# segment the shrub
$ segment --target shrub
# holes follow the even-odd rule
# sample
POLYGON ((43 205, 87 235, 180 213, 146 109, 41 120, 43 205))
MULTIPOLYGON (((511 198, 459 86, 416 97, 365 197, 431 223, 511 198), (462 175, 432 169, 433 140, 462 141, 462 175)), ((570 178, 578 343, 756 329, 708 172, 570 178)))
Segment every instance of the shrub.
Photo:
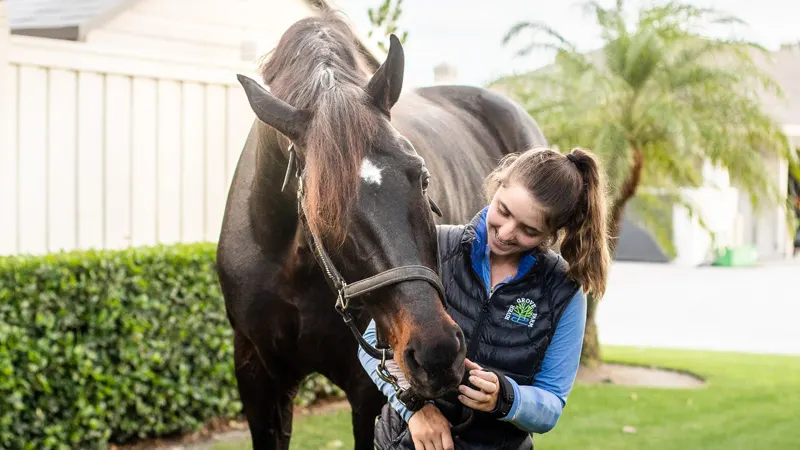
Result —
MULTIPOLYGON (((204 243, 127 249, 62 253, 43 256, 17 256, 0 258, 0 448, 16 449, 105 448, 108 442, 120 443, 141 438, 191 431, 213 418, 236 418, 241 413, 233 366, 232 334, 214 269, 215 244, 204 243)), ((340 395, 340 391, 318 375, 306 381, 297 402, 310 403, 318 396, 340 395)))

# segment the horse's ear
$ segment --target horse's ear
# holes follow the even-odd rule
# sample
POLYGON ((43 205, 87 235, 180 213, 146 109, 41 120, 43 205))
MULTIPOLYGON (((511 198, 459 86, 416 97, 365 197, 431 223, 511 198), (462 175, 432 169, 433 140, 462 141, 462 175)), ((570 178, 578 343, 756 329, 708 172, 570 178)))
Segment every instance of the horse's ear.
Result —
POLYGON ((277 130, 296 143, 301 144, 311 115, 309 111, 298 109, 272 95, 256 81, 242 74, 238 74, 237 78, 243 87, 251 107, 256 115, 261 121, 277 130))
POLYGON ((395 34, 390 34, 390 46, 387 58, 374 74, 367 86, 366 90, 372 99, 373 104, 388 115, 392 107, 397 101, 400 95, 402 88, 404 73, 404 51, 400 42, 395 34))

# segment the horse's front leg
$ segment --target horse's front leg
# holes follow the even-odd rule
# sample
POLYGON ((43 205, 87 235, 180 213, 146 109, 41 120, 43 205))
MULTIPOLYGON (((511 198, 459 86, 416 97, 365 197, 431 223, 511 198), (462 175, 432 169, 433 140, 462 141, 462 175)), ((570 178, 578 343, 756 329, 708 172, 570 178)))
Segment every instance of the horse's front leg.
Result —
POLYGON ((293 411, 293 399, 297 391, 298 381, 284 376, 277 376, 278 370, 269 370, 264 364, 270 364, 274 361, 262 361, 252 343, 240 333, 236 332, 234 340, 235 350, 235 370, 240 397, 243 405, 243 411, 247 419, 251 436, 253 450, 288 450, 291 438, 293 411))

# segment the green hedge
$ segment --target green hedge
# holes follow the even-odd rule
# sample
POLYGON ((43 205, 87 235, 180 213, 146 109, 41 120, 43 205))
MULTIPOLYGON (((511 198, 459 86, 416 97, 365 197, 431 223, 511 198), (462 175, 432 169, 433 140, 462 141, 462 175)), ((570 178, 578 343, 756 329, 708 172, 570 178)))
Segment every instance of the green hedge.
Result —
MULTIPOLYGON (((212 243, 138 248, 116 251, 94 251, 0 258, 0 449, 106 448, 108 442, 121 443, 137 439, 195 430, 214 417, 240 417, 241 410, 233 368, 232 336, 214 269, 215 247, 212 243)), ((297 403, 312 403, 317 397, 342 394, 326 380, 316 376, 306 381, 297 403)))

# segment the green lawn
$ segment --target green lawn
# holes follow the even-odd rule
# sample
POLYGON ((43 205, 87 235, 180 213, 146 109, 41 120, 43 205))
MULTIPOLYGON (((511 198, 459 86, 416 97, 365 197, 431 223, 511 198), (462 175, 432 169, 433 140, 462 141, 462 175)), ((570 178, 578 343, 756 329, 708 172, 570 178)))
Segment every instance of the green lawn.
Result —
MULTIPOLYGON (((551 433, 535 436, 536 450, 643 449, 647 450, 766 449, 800 449, 800 357, 749 355, 745 354, 622 348, 604 348, 604 357, 608 361, 653 365, 691 371, 707 379, 708 386, 697 389, 659 389, 612 386, 576 386, 558 425, 551 433), (635 428, 635 433, 622 432, 626 426, 635 428)), ((349 411, 308 417, 296 421, 291 450, 304 450, 334 448, 352 448, 349 411)), ((218 444, 213 450, 237 450, 250 448, 249 440, 218 444)))

